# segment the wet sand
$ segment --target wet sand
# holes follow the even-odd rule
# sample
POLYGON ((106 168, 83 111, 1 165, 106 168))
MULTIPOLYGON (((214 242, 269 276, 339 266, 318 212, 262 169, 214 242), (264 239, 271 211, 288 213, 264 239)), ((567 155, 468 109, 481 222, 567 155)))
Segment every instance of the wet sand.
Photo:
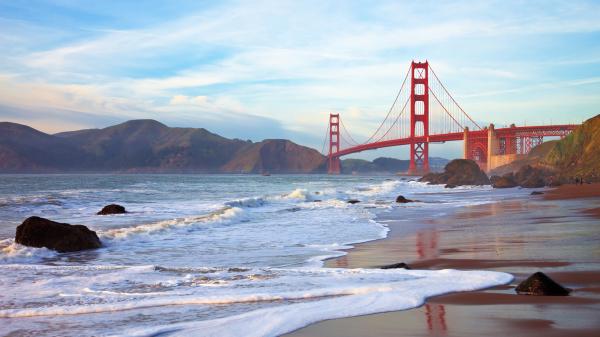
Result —
POLYGON ((463 208, 449 218, 439 219, 424 217, 419 230, 411 234, 402 228, 407 224, 393 220, 402 214, 402 207, 385 217, 391 230, 388 238, 358 245, 345 256, 327 261, 327 267, 374 267, 406 261, 413 269, 442 269, 446 268, 492 270, 508 272, 516 277, 511 284, 481 291, 449 294, 428 299, 426 304, 416 309, 325 321, 307 327, 287 335, 291 337, 360 336, 486 336, 490 335, 533 336, 600 336, 600 184, 588 185, 567 185, 521 200, 514 200, 463 208), (574 290, 570 296, 556 297, 517 295, 513 290, 517 284, 536 271, 542 271, 561 284, 574 290))

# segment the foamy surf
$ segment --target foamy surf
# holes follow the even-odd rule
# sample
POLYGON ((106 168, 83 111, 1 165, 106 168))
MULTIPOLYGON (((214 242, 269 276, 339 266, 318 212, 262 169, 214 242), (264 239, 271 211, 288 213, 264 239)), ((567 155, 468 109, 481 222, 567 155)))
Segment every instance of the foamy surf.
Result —
MULTIPOLYGON (((477 290, 508 283, 513 279, 511 274, 492 272, 444 270, 438 271, 379 271, 358 269, 348 271, 354 280, 368 276, 381 276, 385 281, 364 286, 347 287, 340 283, 340 278, 336 277, 326 281, 337 285, 332 289, 324 289, 310 293, 304 293, 300 298, 314 297, 318 300, 260 309, 237 315, 217 319, 130 330, 123 334, 118 334, 113 336, 151 336, 168 332, 170 336, 240 336, 259 337, 276 336, 299 329, 313 323, 324 320, 415 308, 423 304, 427 298, 452 292, 477 290)), ((327 270, 332 274, 337 270, 327 270)))
MULTIPOLYGON (((0 240, 0 319, 11 320, 9 325, 0 325, 0 336, 24 332, 33 335, 149 335, 163 333, 224 336, 246 335, 267 336, 277 335, 324 319, 411 308, 419 305, 428 297, 447 292, 477 289, 506 282, 510 275, 487 272, 430 272, 395 270, 337 269, 322 268, 324 259, 343 255, 356 243, 385 238, 389 228, 375 217, 392 208, 402 208, 405 225, 418 227, 423 210, 432 216, 451 212, 454 207, 492 200, 489 190, 479 188, 452 190, 406 181, 355 177, 289 176, 267 179, 248 176, 197 176, 175 177, 167 176, 87 176, 73 184, 68 176, 56 177, 67 190, 50 192, 58 196, 61 206, 42 204, 33 199, 0 208, 0 218, 10 221, 0 228, 3 238, 11 237, 24 216, 39 215, 63 222, 86 225, 97 232, 105 244, 102 249, 65 254, 18 245, 11 239, 0 240), (121 199, 132 213, 122 216, 96 217, 99 206, 121 199), (398 194, 423 202, 407 204, 395 204, 398 194), (77 186, 90 182, 103 188, 98 194, 91 186, 77 186), (348 199, 359 199, 359 204, 347 204, 348 199), (143 328, 138 317, 144 317, 143 328)), ((37 183, 42 191, 30 191, 36 195, 49 195, 46 177, 37 183)))

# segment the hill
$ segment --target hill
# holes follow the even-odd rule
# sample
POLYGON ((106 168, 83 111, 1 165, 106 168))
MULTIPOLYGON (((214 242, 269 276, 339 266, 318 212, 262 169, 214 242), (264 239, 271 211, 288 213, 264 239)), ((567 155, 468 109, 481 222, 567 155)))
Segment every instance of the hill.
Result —
POLYGON ((562 139, 545 142, 531 150, 527 157, 509 164, 497 168, 492 171, 492 175, 501 175, 510 172, 516 172, 523 166, 528 165, 545 169, 550 171, 560 180, 564 182, 573 180, 576 177, 582 177, 586 180, 591 181, 600 181, 600 114, 587 120, 570 134, 562 139))
POLYGON ((326 158, 317 151, 303 146, 298 145, 288 140, 278 139, 273 139, 247 145, 240 149, 233 158, 224 165, 222 169, 224 172, 279 173, 295 173, 318 172, 325 172, 326 158))
MULTIPOLYGON (((359 159, 346 159, 342 160, 341 166, 343 174, 362 173, 391 173, 406 172, 409 167, 409 160, 401 160, 393 158, 379 157, 371 161, 359 159)), ((444 166, 449 162, 447 159, 435 157, 430 157, 430 169, 435 172, 443 170, 444 166)))
POLYGON ((596 181, 600 178, 600 114, 586 121, 579 127, 570 134, 556 143, 540 161, 540 163, 554 168, 559 172, 560 176, 568 179, 577 176, 596 181))
POLYGON ((50 135, 26 126, 14 123, 0 123, 0 172, 61 172, 66 171, 99 172, 253 172, 269 171, 283 173, 306 173, 323 171, 325 158, 315 150, 284 140, 266 140, 259 143, 225 138, 202 128, 173 128, 153 120, 134 120, 101 129, 91 129, 66 132, 50 135))

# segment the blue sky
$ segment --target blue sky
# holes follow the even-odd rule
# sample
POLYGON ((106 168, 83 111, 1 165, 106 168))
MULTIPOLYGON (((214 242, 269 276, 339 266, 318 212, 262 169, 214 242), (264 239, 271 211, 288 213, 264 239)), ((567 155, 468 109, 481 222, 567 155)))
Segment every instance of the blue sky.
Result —
MULTIPOLYGON (((153 118, 171 126, 204 127, 225 136, 245 139, 286 138, 320 149, 329 112, 339 112, 356 140, 366 139, 384 117, 401 83, 411 60, 427 60, 465 110, 482 124, 521 124, 576 123, 600 113, 600 2, 596 1, 248 1, 0 1, 0 120, 20 122, 50 133, 83 128, 103 127, 130 119, 153 118)), ((436 145, 430 155, 451 157, 460 155, 461 144, 436 145)), ((405 148, 363 153, 363 159, 384 155, 406 157, 405 148)))

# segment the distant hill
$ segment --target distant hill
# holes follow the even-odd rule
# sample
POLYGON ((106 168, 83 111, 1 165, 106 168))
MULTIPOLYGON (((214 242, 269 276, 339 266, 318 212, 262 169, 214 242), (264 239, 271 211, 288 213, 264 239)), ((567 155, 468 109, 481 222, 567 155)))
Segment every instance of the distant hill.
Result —
MULTIPOLYGON (((359 159, 346 159, 342 160, 341 166, 343 174, 362 173, 391 173, 406 172, 409 167, 409 160, 402 160, 384 157, 380 157, 370 161, 359 159)), ((441 171, 449 161, 447 159, 435 157, 430 157, 430 167, 431 171, 441 171)))
POLYGON ((250 143, 240 149, 222 168, 224 172, 283 173, 326 172, 326 158, 316 150, 296 144, 288 140, 278 139, 272 139, 256 143, 250 143))
POLYGON ((0 124, 0 172, 53 172, 76 171, 113 172, 248 172, 308 173, 325 171, 325 158, 315 150, 284 140, 266 140, 259 143, 225 138, 201 128, 172 128, 153 120, 134 120, 102 129, 91 129, 66 132, 50 135, 20 124, 4 122, 0 124))

